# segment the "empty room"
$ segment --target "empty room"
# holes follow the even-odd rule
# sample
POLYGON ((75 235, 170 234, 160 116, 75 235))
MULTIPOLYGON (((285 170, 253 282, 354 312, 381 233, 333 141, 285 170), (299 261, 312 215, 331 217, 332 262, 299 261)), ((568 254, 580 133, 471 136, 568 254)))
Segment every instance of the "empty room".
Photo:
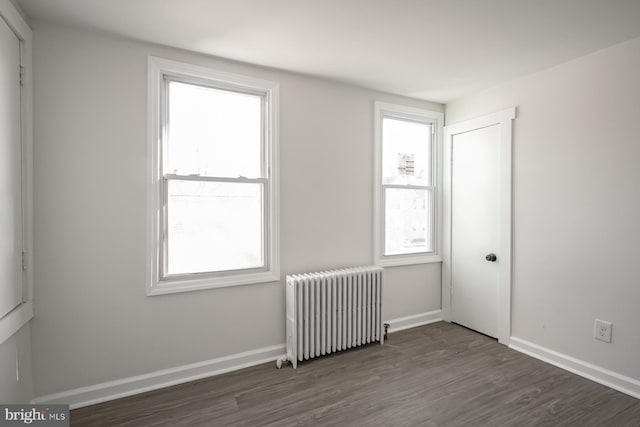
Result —
POLYGON ((636 0, 270 0, 0 0, 0 425, 119 426, 640 426, 640 2, 636 0))

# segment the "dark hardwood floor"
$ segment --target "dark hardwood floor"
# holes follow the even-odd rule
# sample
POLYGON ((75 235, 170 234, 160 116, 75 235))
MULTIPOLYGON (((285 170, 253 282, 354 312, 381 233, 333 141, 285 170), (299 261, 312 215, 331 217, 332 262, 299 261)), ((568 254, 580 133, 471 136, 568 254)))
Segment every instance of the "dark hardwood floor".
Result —
POLYGON ((278 371, 273 363, 71 411, 71 425, 78 426, 316 426, 320 425, 359 426, 559 426, 640 427, 640 400, 626 395, 509 349, 494 340, 453 324, 441 322, 392 334, 384 345, 377 344, 303 363, 295 371, 288 364, 278 371))

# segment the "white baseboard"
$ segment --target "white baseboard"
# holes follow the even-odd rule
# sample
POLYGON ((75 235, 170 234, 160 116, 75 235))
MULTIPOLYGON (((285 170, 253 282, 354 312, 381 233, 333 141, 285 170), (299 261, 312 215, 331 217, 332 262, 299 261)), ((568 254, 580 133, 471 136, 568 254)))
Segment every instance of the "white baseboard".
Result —
POLYGON ((200 362, 157 371, 146 374, 125 378, 38 397, 32 400, 32 404, 49 403, 60 403, 69 404, 71 409, 78 408, 121 398, 170 386, 229 372, 273 361, 284 354, 286 350, 285 345, 276 345, 200 362))
POLYGON ((390 333, 399 331, 424 325, 443 320, 442 317, 442 313, 440 309, 429 312, 421 313, 400 318, 390 320, 383 322, 390 324, 389 331, 390 333))
POLYGON ((510 348, 566 370, 634 397, 640 399, 640 381, 592 364, 546 348, 516 337, 511 337, 510 348))

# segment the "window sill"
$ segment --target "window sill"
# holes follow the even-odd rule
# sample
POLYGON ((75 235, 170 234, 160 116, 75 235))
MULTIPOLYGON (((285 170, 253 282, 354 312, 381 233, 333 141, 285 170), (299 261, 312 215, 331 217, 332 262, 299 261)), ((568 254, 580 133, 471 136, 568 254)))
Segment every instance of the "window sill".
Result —
POLYGON ((442 257, 438 255, 428 255, 426 256, 408 256, 396 257, 380 258, 376 260, 376 265, 383 267, 403 266, 408 265, 426 264, 433 263, 442 263, 442 257))
POLYGON ((33 301, 29 301, 23 303, 10 312, 0 320, 0 344, 4 343, 7 340, 23 327, 27 323, 33 318, 34 314, 33 305, 33 301))
POLYGON ((271 271, 248 274, 240 274, 231 276, 217 277, 209 277, 200 279, 161 281, 153 283, 147 287, 147 296, 152 296, 194 291, 219 288, 272 282, 279 281, 280 277, 279 273, 271 271))

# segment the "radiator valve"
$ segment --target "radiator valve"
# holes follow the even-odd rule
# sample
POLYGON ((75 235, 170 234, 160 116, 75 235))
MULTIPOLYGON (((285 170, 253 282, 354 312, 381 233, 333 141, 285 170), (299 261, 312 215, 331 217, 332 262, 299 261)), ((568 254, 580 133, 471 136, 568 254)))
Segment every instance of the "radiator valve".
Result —
POLYGON ((281 369, 282 366, 285 361, 286 363, 289 359, 287 355, 283 355, 285 356, 282 356, 276 360, 276 365, 277 369, 281 369))
POLYGON ((388 323, 384 323, 384 340, 386 341, 388 338, 388 330, 390 326, 390 324, 388 323))

